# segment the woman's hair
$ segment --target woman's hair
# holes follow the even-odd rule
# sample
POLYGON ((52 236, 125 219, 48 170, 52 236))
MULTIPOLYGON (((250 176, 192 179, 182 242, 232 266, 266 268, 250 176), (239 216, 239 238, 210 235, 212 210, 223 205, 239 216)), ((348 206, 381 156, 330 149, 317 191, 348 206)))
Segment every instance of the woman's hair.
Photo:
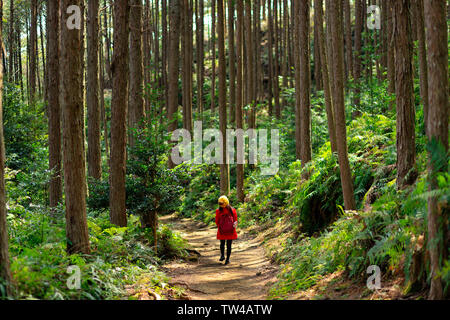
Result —
MULTIPOLYGON (((232 210, 232 207, 228 204, 226 207, 230 212, 230 213, 234 212, 232 210)), ((223 211, 224 208, 219 206, 219 210, 222 211, 223 211)))

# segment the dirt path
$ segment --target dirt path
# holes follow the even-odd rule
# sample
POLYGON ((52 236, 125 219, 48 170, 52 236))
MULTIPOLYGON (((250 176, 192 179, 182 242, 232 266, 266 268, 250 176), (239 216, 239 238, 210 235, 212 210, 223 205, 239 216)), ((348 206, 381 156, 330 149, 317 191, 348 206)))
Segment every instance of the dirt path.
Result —
POLYGON ((270 263, 266 257, 262 245, 243 230, 238 229, 238 239, 234 241, 229 265, 224 265, 219 260, 220 253, 219 242, 216 238, 217 229, 191 219, 180 219, 174 216, 167 216, 160 219, 161 223, 172 224, 172 229, 178 231, 189 242, 190 248, 199 252, 200 256, 194 261, 177 260, 165 265, 164 269, 171 278, 170 284, 186 288, 189 299, 200 300, 248 300, 253 299, 257 300, 266 299, 270 286, 276 279, 277 267, 270 263))

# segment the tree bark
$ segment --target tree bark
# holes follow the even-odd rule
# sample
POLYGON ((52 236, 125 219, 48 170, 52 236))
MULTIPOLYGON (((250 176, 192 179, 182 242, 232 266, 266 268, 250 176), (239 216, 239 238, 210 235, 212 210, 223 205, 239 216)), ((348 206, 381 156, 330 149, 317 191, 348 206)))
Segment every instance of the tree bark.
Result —
POLYGON ((300 95, 300 101, 299 106, 300 110, 300 137, 301 141, 300 148, 300 157, 302 166, 304 166, 311 161, 311 128, 310 83, 310 52, 309 48, 310 2, 309 0, 299 0, 299 27, 300 31, 299 38, 299 63, 300 81, 299 85, 300 95))
MULTIPOLYGON (((387 69, 388 87, 387 91, 391 94, 395 94, 395 62, 394 41, 395 43, 394 35, 393 12, 393 0, 387 0, 386 7, 387 5, 387 65, 387 69)), ((393 104, 392 102, 391 108, 393 104)))
MULTIPOLYGON (((253 38, 251 18, 252 12, 251 5, 250 1, 245 1, 245 34, 246 56, 246 65, 247 75, 246 79, 247 87, 247 92, 246 103, 253 106, 255 98, 254 87, 254 79, 253 58, 254 60, 253 51, 253 38)), ((251 127, 252 125, 252 111, 246 112, 248 126, 251 127)))
MULTIPOLYGON (((236 129, 243 129, 243 59, 244 21, 243 12, 244 10, 242 1, 237 1, 237 25, 236 48, 237 56, 236 54, 237 63, 236 78, 237 82, 236 95, 236 129)), ((244 202, 244 166, 238 158, 238 163, 236 166, 236 189, 237 197, 240 202, 244 202)), ((241 145, 243 145, 243 141, 241 141, 241 145)), ((236 144, 239 146, 239 143, 236 144)))
MULTIPOLYGON (((144 75, 143 52, 143 40, 142 19, 143 15, 142 0, 130 0, 130 50, 129 69, 130 73, 129 94, 129 105, 128 110, 129 128, 137 128, 145 113, 144 110, 144 75)), ((134 146, 135 141, 131 131, 129 134, 129 141, 131 146, 134 146)))
POLYGON ((351 13, 350 4, 350 0, 344 0, 344 5, 345 27, 345 41, 347 69, 347 74, 349 79, 353 74, 353 55, 352 40, 351 13))
POLYGON ((234 0, 228 0, 228 39, 229 61, 229 82, 230 106, 229 110, 230 118, 230 123, 235 123, 235 119, 236 111, 235 113, 236 103, 236 72, 235 68, 236 66, 235 59, 236 61, 235 52, 235 44, 234 19, 234 15, 235 9, 234 0))
POLYGON ((61 108, 59 99, 60 89, 59 91, 60 77, 59 69, 60 53, 59 45, 60 43, 60 0, 48 2, 47 15, 48 32, 47 41, 47 50, 48 58, 51 63, 48 63, 48 89, 47 93, 48 107, 48 122, 49 156, 49 168, 52 172, 49 187, 49 204, 52 208, 58 206, 62 199, 62 170, 61 164, 62 158, 61 151, 61 108))
POLYGON ((278 23, 278 16, 277 11, 278 5, 278 0, 273 0, 274 20, 274 44, 275 48, 274 71, 274 79, 273 77, 274 85, 275 113, 277 118, 280 119, 281 117, 280 96, 279 83, 279 54, 278 23))
POLYGON ((61 31, 61 64, 60 64, 62 79, 61 92, 61 104, 63 112, 63 143, 64 151, 63 155, 64 167, 64 180, 65 194, 67 250, 69 254, 76 253, 89 253, 90 251, 86 212, 86 190, 85 159, 83 133, 83 96, 81 83, 83 78, 82 71, 82 60, 83 56, 81 31, 77 29, 70 29, 65 27, 69 16, 65 9, 70 5, 75 5, 82 6, 82 0, 63 0, 61 8, 62 10, 62 25, 64 26, 61 31))
POLYGON ((300 127, 301 127, 301 117, 300 104, 301 98, 300 87, 301 83, 300 62, 300 24, 299 1, 296 1, 293 3, 294 7, 294 13, 292 18, 294 19, 294 48, 295 70, 295 123, 296 159, 301 159, 301 147, 302 139, 300 127))
POLYGON ((191 132, 193 127, 192 120, 192 92, 191 88, 192 76, 192 63, 191 54, 192 50, 191 39, 191 32, 192 28, 191 19, 191 11, 190 7, 189 0, 183 0, 182 9, 182 32, 183 36, 181 37, 183 57, 182 68, 182 86, 183 108, 183 128, 191 132))
MULTIPOLYGON (((3 64, 0 62, 0 280, 4 281, 6 285, 6 295, 10 295, 12 292, 12 277, 10 269, 9 249, 6 216, 7 216, 6 203, 6 195, 4 171, 5 165, 5 150, 3 128, 3 107, 2 103, 3 89, 3 64)), ((2 35, 2 31, 0 27, 0 44, 3 45, 2 35)), ((0 54, 3 60, 3 50, 0 54)), ((0 1, 1 10, 3 3, 0 1)))
POLYGON ((203 1, 199 0, 195 0, 195 6, 196 28, 196 70, 197 92, 197 111, 201 118, 202 117, 203 109, 203 84, 202 79, 203 73, 202 75, 203 69, 203 31, 201 25, 203 22, 203 17, 200 13, 200 7, 203 1))
POLYGON ((314 0, 314 10, 317 17, 318 27, 318 39, 319 51, 321 59, 323 86, 327 117, 328 125, 328 129, 331 147, 332 152, 337 152, 336 139, 336 134, 334 114, 332 102, 328 64, 325 41, 325 37, 323 25, 323 0, 314 0))
POLYGON ((44 38, 45 36, 43 27, 42 16, 43 18, 43 13, 42 13, 38 15, 39 19, 40 38, 41 56, 43 72, 43 96, 45 101, 45 98, 46 100, 48 87, 47 86, 47 72, 46 59, 46 55, 44 47, 44 38))
POLYGON ((257 0, 253 1, 253 13, 251 13, 252 23, 252 30, 251 28, 252 35, 251 50, 253 58, 251 67, 252 69, 252 86, 253 96, 249 120, 249 128, 256 128, 256 112, 258 100, 258 57, 257 53, 259 49, 258 50, 257 19, 257 0))
POLYGON ((215 110, 215 102, 216 80, 216 43, 215 45, 216 39, 216 1, 218 0, 211 0, 211 20, 212 18, 211 27, 211 61, 212 65, 211 84, 211 100, 210 102, 211 114, 213 114, 215 110))
MULTIPOLYGON (((105 145, 105 155, 109 155, 109 146, 108 127, 108 123, 106 113, 105 101, 104 97, 105 83, 105 75, 106 77, 105 68, 105 62, 103 48, 101 44, 99 48, 100 50, 99 58, 100 72, 100 107, 103 126, 103 137, 105 145)), ((110 166, 109 157, 107 159, 108 167, 110 166)), ((101 26, 101 21, 100 24, 101 26)))
POLYGON ((99 38, 98 33, 99 23, 98 19, 99 9, 99 0, 90 0, 88 4, 88 11, 89 19, 87 27, 88 36, 87 47, 88 52, 87 71, 87 98, 88 120, 88 175, 93 178, 98 180, 101 179, 101 154, 100 135, 101 121, 99 99, 99 38))
POLYGON ((128 105, 128 69, 129 51, 128 47, 129 25, 129 1, 125 0, 114 2, 114 48, 112 66, 113 86, 112 90, 111 111, 111 145, 110 168, 110 219, 113 224, 123 227, 127 226, 125 181, 126 165, 126 121, 128 105))
POLYGON ((164 98, 166 110, 168 105, 168 72, 167 68, 168 64, 168 54, 169 44, 167 20, 167 0, 162 0, 161 24, 162 28, 162 72, 164 92, 164 98))
POLYGON ((413 96, 413 84, 412 53, 411 24, 409 12, 411 4, 410 0, 396 0, 393 7, 394 17, 394 43, 395 57, 396 75, 395 79, 396 87, 397 133, 397 187, 400 189, 413 182, 407 176, 408 172, 413 168, 415 161, 415 114, 413 96))
POLYGON ((30 56, 29 60, 30 66, 29 74, 30 80, 29 78, 30 86, 30 101, 34 101, 36 93, 36 86, 37 78, 36 80, 37 72, 36 57, 37 49, 36 45, 37 41, 37 0, 31 0, 31 15, 30 38, 30 56))
POLYGON ((11 84, 15 82, 14 77, 14 58, 15 52, 14 29, 14 1, 10 1, 10 7, 9 36, 8 40, 9 44, 9 63, 8 80, 11 84))
MULTIPOLYGON (((111 88, 112 86, 112 80, 111 61, 111 57, 110 48, 112 48, 111 41, 111 39, 109 31, 108 16, 106 8, 108 4, 107 5, 108 0, 104 0, 104 3, 105 9, 103 13, 104 21, 104 25, 103 25, 105 37, 105 43, 104 45, 106 57, 105 64, 106 73, 108 76, 108 81, 105 81, 105 87, 107 88, 111 88)), ((109 16, 112 17, 112 12, 110 8, 110 12, 109 16)), ((110 7, 111 8, 111 4, 110 7)))
MULTIPOLYGON (((171 0, 169 9, 170 11, 169 22, 170 26, 169 37, 170 37, 169 42, 168 71, 168 117, 169 123, 168 128, 169 134, 177 128, 177 123, 174 117, 178 109, 178 85, 179 63, 179 56, 180 20, 180 0, 171 0)), ((169 168, 173 168, 175 166, 170 156, 169 159, 169 168)))
POLYGON ((423 110, 425 129, 425 131, 427 126, 428 110, 428 72, 427 67, 426 44, 425 34, 424 13, 424 0, 415 0, 416 11, 417 13, 416 17, 417 27, 418 49, 418 55, 420 74, 420 94, 423 106, 423 110))
POLYGON ((361 74, 362 64, 361 60, 362 52, 362 37, 363 25, 362 0, 355 0, 355 26, 354 61, 353 69, 354 73, 353 78, 354 78, 355 86, 354 95, 355 95, 353 103, 357 106, 361 105, 360 104, 360 92, 359 85, 361 74))
MULTIPOLYGON (((426 39, 428 51, 428 72, 429 106, 427 130, 428 140, 440 143, 448 155, 449 142, 448 138, 449 128, 449 91, 448 68, 448 50, 447 46, 448 40, 445 2, 437 0, 428 0, 423 2, 426 30, 426 39)), ((429 294, 429 299, 443 299, 443 286, 441 272, 443 265, 449 254, 449 232, 448 228, 449 210, 439 203, 435 197, 431 196, 428 200, 428 251, 430 258, 430 268, 431 284, 429 294)), ((430 175, 430 191, 438 188, 436 173, 441 172, 448 172, 446 159, 443 163, 438 163, 431 160, 433 154, 429 154, 428 170, 430 175)))
POLYGON ((316 12, 314 12, 314 52, 313 50, 314 56, 314 79, 317 92, 323 90, 322 70, 320 53, 319 50, 320 45, 319 42, 319 34, 318 36, 320 26, 318 21, 316 12))
MULTIPOLYGON (((217 0, 217 11, 218 33, 219 64, 219 124, 223 139, 225 143, 226 139, 227 117, 226 96, 226 71, 225 48, 225 40, 224 42, 225 32, 224 0, 217 0)), ((229 179, 229 166, 227 150, 227 143, 222 144, 222 163, 220 166, 220 189, 222 195, 228 195, 230 190, 229 179)))
MULTIPOLYGON (((22 54, 21 50, 17 50, 17 65, 18 63, 17 81, 20 85, 21 93, 21 97, 22 101, 25 101, 24 85, 23 80, 22 56, 22 54)), ((21 38, 20 23, 19 19, 16 19, 16 33, 17 31, 16 40, 16 47, 20 47, 21 45, 21 38)))
POLYGON ((273 117, 273 89, 274 83, 273 76, 274 72, 273 59, 273 22, 271 6, 271 0, 267 0, 268 12, 268 50, 267 48, 268 54, 268 66, 269 70, 268 75, 269 76, 268 83, 268 98, 269 116, 273 117))
POLYGON ((348 158, 347 149, 346 124, 345 113, 344 88, 344 62, 342 46, 343 46, 343 36, 341 26, 339 11, 339 1, 330 1, 330 18, 331 26, 332 56, 333 74, 335 83, 333 93, 333 101, 336 123, 336 133, 339 165, 340 171, 342 191, 343 191, 344 205, 346 210, 354 210, 356 207, 353 188, 353 182, 348 158))

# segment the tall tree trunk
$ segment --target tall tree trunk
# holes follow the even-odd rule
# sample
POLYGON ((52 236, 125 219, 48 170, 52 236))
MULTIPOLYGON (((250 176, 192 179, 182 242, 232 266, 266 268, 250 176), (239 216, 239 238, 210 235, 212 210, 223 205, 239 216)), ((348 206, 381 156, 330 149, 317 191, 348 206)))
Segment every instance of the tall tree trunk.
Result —
POLYGON ((411 22, 409 13, 411 4, 410 0, 396 0, 393 7, 394 13, 394 33, 395 43, 394 41, 396 74, 395 80, 396 86, 397 124, 397 185, 400 189, 414 182, 409 180, 407 176, 408 172, 413 168, 415 161, 415 114, 413 96, 413 81, 412 58, 411 22))
MULTIPOLYGON (((237 63, 236 78, 237 82, 236 95, 236 129, 243 129, 243 58, 244 50, 243 46, 244 36, 244 21, 243 12, 244 10, 242 1, 237 1, 237 25, 236 48, 237 56, 236 54, 237 63)), ((236 166, 236 191, 237 197, 240 202, 244 202, 244 166, 242 159, 238 159, 238 162, 236 166)), ((241 139, 240 144, 238 140, 237 146, 242 145, 243 147, 243 142, 241 139)))
POLYGON ((388 48, 387 43, 388 36, 387 35, 387 30, 388 8, 388 1, 382 1, 380 2, 381 8, 381 64, 383 73, 382 77, 382 81, 386 79, 385 73, 384 73, 387 69, 387 52, 388 48))
MULTIPOLYGON (((22 101, 25 101, 25 96, 23 78, 22 58, 22 54, 21 50, 17 50, 17 52, 18 58, 17 56, 18 64, 17 81, 20 85, 21 93, 21 97, 22 101)), ((16 19, 16 33, 17 31, 16 40, 16 46, 17 48, 21 47, 21 35, 20 24, 19 19, 16 19)))
POLYGON ((30 38, 30 58, 29 69, 30 67, 29 75, 30 89, 29 87, 30 97, 31 101, 34 101, 36 93, 37 71, 37 66, 36 64, 37 60, 36 56, 37 50, 36 43, 37 45, 37 0, 31 0, 31 15, 30 38))
MULTIPOLYGON (((143 9, 141 0, 130 0, 130 53, 129 66, 130 76, 129 91, 128 123, 130 128, 137 128, 144 115, 144 76, 143 53, 143 34, 142 25, 143 9)), ((131 146, 134 146, 135 141, 131 131, 130 133, 129 140, 131 146)))
POLYGON ((165 106, 167 110, 168 102, 168 72, 167 68, 168 64, 168 54, 169 44, 167 20, 167 0, 162 0, 162 11, 161 16, 162 36, 162 72, 164 92, 164 96, 165 106))
POLYGON ((189 88, 190 92, 189 97, 188 121, 190 127, 190 131, 192 132, 194 119, 193 112, 193 107, 194 85, 194 45, 194 0, 189 0, 189 66, 190 70, 189 81, 189 88))
POLYGON ((292 69, 294 68, 294 41, 290 40, 293 39, 294 18, 292 18, 292 17, 294 13, 294 6, 291 0, 290 10, 290 14, 291 18, 289 19, 288 34, 288 62, 289 66, 288 71, 290 77, 289 82, 289 87, 294 87, 294 82, 293 78, 294 78, 292 69))
POLYGON ((361 74, 362 64, 361 60, 362 52, 362 41, 363 21, 363 17, 362 8, 363 10, 362 0, 355 0, 355 26, 354 61, 353 69, 354 73, 353 77, 355 84, 354 97, 354 102, 353 100, 354 105, 359 106, 360 104, 360 91, 359 86, 361 74))
POLYGON ((14 62, 13 64, 15 52, 14 29, 14 1, 10 0, 10 7, 9 36, 8 40, 9 44, 9 63, 8 80, 10 83, 14 83, 14 62))
POLYGON ((342 46, 343 46, 343 37, 339 12, 339 1, 329 1, 330 5, 331 39, 332 43, 332 55, 333 75, 335 83, 333 93, 333 102, 335 114, 336 126, 336 134, 339 166, 340 170, 341 184, 343 192, 344 204, 346 210, 354 210, 356 207, 353 188, 353 182, 348 158, 347 149, 346 124, 345 113, 344 88, 344 62, 342 46))
POLYGON ((90 0, 88 3, 88 9, 89 21, 87 27, 88 37, 89 41, 87 41, 88 58, 87 65, 87 98, 88 120, 88 174, 89 176, 98 180, 101 179, 101 149, 100 138, 101 120, 99 100, 99 23, 98 19, 99 11, 99 0, 90 0))
MULTIPOLYGON (((154 51, 155 61, 155 71, 156 88, 160 88, 161 84, 160 61, 160 44, 159 37, 160 39, 159 32, 159 17, 160 13, 159 8, 159 0, 155 1, 155 17, 154 21, 155 39, 155 47, 154 51)), ((142 27, 142 20, 141 22, 141 29, 142 27)), ((141 15, 142 17, 142 12, 141 15)), ((161 106, 162 108, 162 103, 161 106)))
POLYGON ((203 1, 195 0, 195 4, 196 34, 196 71, 197 93, 197 111, 201 118, 202 117, 203 107, 203 88, 201 84, 202 70, 202 65, 201 67, 203 57, 202 56, 203 50, 202 46, 203 42, 203 34, 200 29, 200 19, 204 19, 200 15, 199 2, 203 1))
POLYGON ((323 89, 322 68, 321 63, 322 63, 319 50, 320 45, 319 42, 319 34, 318 36, 320 26, 318 21, 317 18, 318 18, 316 12, 314 12, 314 52, 313 50, 314 56, 314 78, 316 89, 317 91, 321 91, 323 89))
MULTIPOLYGON (((84 156, 85 162, 87 158, 86 151, 85 140, 86 142, 85 117, 86 119, 85 111, 86 105, 85 107, 86 98, 85 100, 86 94, 85 86, 86 80, 86 50, 85 46, 86 38, 86 29, 85 4, 84 0, 82 0, 80 8, 81 10, 81 69, 81 74, 82 76, 80 84, 80 91, 82 94, 83 99, 82 100, 82 139, 83 143, 82 145, 84 156)), ((85 192, 85 197, 87 197, 87 186, 85 192)), ((86 168, 86 162, 85 165, 86 168)))
MULTIPOLYGON (((151 56, 150 39, 151 35, 150 20, 150 9, 151 5, 150 0, 146 0, 144 6, 142 16, 143 14, 143 23, 141 20, 141 28, 143 28, 141 35, 141 39, 142 47, 143 51, 141 52, 142 60, 143 73, 142 92, 144 94, 143 103, 143 114, 149 115, 150 113, 152 99, 146 87, 146 85, 151 83, 151 70, 150 66, 151 62, 151 56)), ((166 85, 166 81, 164 69, 164 64, 165 54, 163 48, 162 64, 161 75, 162 85, 165 89, 166 85)), ((159 103, 161 108, 166 105, 165 94, 164 92, 164 97, 160 97, 164 100, 164 103, 159 103)), ((162 12, 162 19, 164 19, 164 15, 162 12)), ((130 40, 130 51, 131 49, 131 38, 130 40)), ((132 8, 130 8, 130 17, 131 13, 132 8)), ((130 60, 130 68, 132 63, 130 60)), ((130 35, 132 31, 130 28, 130 35)), ((130 53, 130 58, 131 60, 131 51, 130 53)), ((163 40, 163 46, 164 44, 164 38, 163 40)), ((130 97, 129 98, 129 104, 130 102, 130 97)))
POLYGON ((234 0, 228 0, 228 39, 229 61, 229 83, 230 91, 229 89, 230 97, 230 106, 229 110, 230 118, 230 123, 235 123, 235 118, 236 96, 236 73, 235 66, 236 68, 235 57, 235 44, 234 19, 234 15, 235 9, 234 0))
POLYGON ((299 82, 300 98, 299 108, 300 114, 300 136, 301 140, 300 149, 300 157, 303 167, 311 160, 311 128, 310 83, 310 52, 309 48, 310 2, 309 0, 299 0, 299 45, 300 43, 299 52, 299 60, 300 84, 299 82))
POLYGON ((41 56, 43 71, 43 94, 44 100, 47 95, 47 75, 46 56, 44 45, 45 40, 44 39, 45 35, 44 34, 42 18, 43 14, 40 14, 39 17, 40 38, 41 50, 41 56))
POLYGON ((187 107, 188 85, 187 86, 188 76, 188 70, 186 64, 188 57, 188 46, 187 41, 188 43, 187 26, 187 6, 188 0, 181 0, 180 6, 181 6, 180 32, 181 36, 180 38, 181 42, 181 91, 182 103, 181 101, 182 108, 183 124, 183 128, 186 129, 187 127, 186 121, 187 107))
POLYGON ((328 129, 331 147, 332 152, 337 152, 336 139, 336 134, 334 114, 332 102, 328 64, 325 41, 325 37, 323 25, 323 0, 314 0, 314 13, 317 17, 318 29, 318 38, 319 51, 321 60, 324 94, 326 109, 328 125, 328 129))
POLYGON ((203 119, 204 102, 203 97, 203 90, 205 75, 205 71, 204 60, 205 56, 204 49, 205 48, 204 41, 204 1, 200 0, 199 11, 199 31, 200 39, 199 37, 200 42, 199 43, 200 45, 198 49, 200 50, 200 61, 199 59, 200 67, 200 81, 198 85, 201 91, 200 98, 198 101, 199 107, 199 111, 201 115, 201 119, 203 119))
POLYGON ((271 3, 272 5, 272 0, 267 0, 268 12, 268 49, 267 47, 268 55, 268 66, 269 70, 268 75, 269 76, 268 83, 268 98, 269 116, 273 117, 273 92, 274 80, 273 51, 273 25, 272 8, 271 3))
MULTIPOLYGON (((428 140, 440 143, 448 155, 449 142, 448 138, 449 130, 449 91, 448 68, 448 40, 445 2, 437 0, 428 0, 423 2, 426 30, 426 39, 428 51, 428 70, 429 106, 427 130, 428 140)), ((448 228, 449 210, 445 209, 445 205, 440 205, 435 197, 430 196, 428 200, 428 240, 429 246, 431 286, 429 293, 429 299, 443 299, 443 286, 441 272, 449 253, 449 232, 448 228)), ((430 191, 438 188, 436 173, 441 172, 448 172, 446 159, 442 163, 432 162, 432 154, 429 154, 428 168, 430 176, 430 191)))
POLYGON ((52 172, 49 187, 49 203, 50 207, 56 207, 62 200, 61 143, 61 108, 59 99, 60 89, 59 91, 60 77, 59 69, 60 53, 59 47, 60 35, 60 0, 48 2, 47 15, 48 32, 47 41, 48 62, 48 67, 48 90, 47 94, 48 106, 48 128, 49 150, 49 168, 52 172))
MULTIPOLYGON (((12 277, 10 269, 9 250, 6 216, 7 216, 6 203, 5 176, 4 178, 5 158, 5 150, 3 128, 3 107, 2 103, 3 89, 3 64, 0 62, 0 280, 6 284, 6 295, 10 295, 12 292, 12 277)), ((3 45, 2 29, 0 27, 0 44, 3 45)), ((3 4, 0 0, 0 10, 3 10, 3 4)), ((3 60, 3 50, 0 54, 3 60)))
MULTIPOLYGON (((225 27, 224 0, 217 0, 217 10, 218 32, 219 65, 219 124, 223 139, 224 142, 226 141, 227 117, 226 96, 226 71, 225 48, 225 27)), ((220 166, 220 190, 222 195, 228 195, 230 190, 229 179, 229 166, 227 150, 227 144, 223 142, 222 153, 222 163, 220 166)))
POLYGON ((110 50, 112 47, 111 43, 111 39, 109 31, 110 24, 108 24, 108 16, 111 17, 112 16, 112 12, 111 10, 112 4, 109 5, 109 11, 110 9, 109 15, 107 14, 108 12, 106 8, 108 5, 107 0, 104 0, 105 11, 104 9, 103 13, 104 21, 103 29, 104 27, 105 41, 105 48, 106 58, 105 62, 106 66, 106 72, 108 76, 108 81, 105 81, 105 87, 110 88, 112 87, 112 80, 111 59, 111 55, 110 50))
POLYGON ((344 0, 344 5, 345 27, 345 41, 347 69, 347 74, 349 79, 353 74, 353 57, 352 38, 351 17, 350 0, 344 0))
MULTIPOLYGON (((81 89, 81 83, 83 78, 82 71, 82 60, 83 56, 81 31, 78 29, 71 29, 63 27, 61 31, 61 64, 60 64, 62 79, 61 92, 61 104, 63 112, 63 143, 64 151, 63 155, 64 167, 64 178, 66 213, 66 224, 67 250, 69 254, 76 253, 90 253, 86 213, 86 190, 85 161, 83 133, 83 95, 81 89)), ((82 6, 82 0, 62 0, 62 25, 66 27, 69 16, 65 9, 70 5, 75 5, 82 6)))
MULTIPOLYGON (((395 93, 395 58, 394 45, 395 41, 394 36, 393 10, 393 4, 394 0, 387 0, 386 4, 387 8, 387 65, 387 69, 388 87, 387 89, 388 93, 393 94, 395 93)), ((391 109, 393 105, 391 102, 391 109)))
POLYGON ((114 2, 114 48, 112 64, 112 70, 113 82, 111 106, 111 145, 110 168, 110 219, 113 224, 123 227, 127 225, 125 181, 126 161, 126 120, 128 105, 128 65, 129 55, 128 38, 129 34, 128 30, 129 22, 129 1, 125 0, 114 2))
POLYGON ((249 125, 250 128, 256 128, 256 112, 258 100, 258 62, 259 64, 258 57, 258 48, 257 19, 257 0, 256 0, 253 3, 252 26, 252 30, 251 28, 252 36, 251 49, 253 58, 251 67, 252 69, 252 86, 253 96, 251 108, 250 112, 249 125))
POLYGON ((193 123, 192 125, 192 92, 191 88, 192 78, 192 53, 192 43, 191 36, 192 26, 191 22, 192 12, 190 8, 189 0, 183 0, 182 11, 182 26, 183 30, 181 39, 182 43, 183 60, 182 67, 182 78, 183 88, 182 92, 183 102, 183 120, 184 128, 192 132, 193 123))
MULTIPOLYGON (((100 45, 99 49, 100 49, 99 59, 100 71, 100 107, 103 126, 103 137, 105 145, 105 152, 108 156, 109 154, 109 146, 108 127, 108 123, 106 113, 106 109, 104 96, 105 84, 105 77, 106 75, 105 70, 105 62, 104 58, 103 45, 100 45)), ((108 166, 109 168, 109 157, 107 157, 108 166)))
POLYGON ((300 103, 301 99, 300 88, 301 83, 300 68, 300 30, 300 24, 299 1, 293 2, 294 10, 294 14, 291 16, 294 20, 294 36, 295 74, 295 132, 296 154, 296 159, 301 159, 301 129, 300 131, 301 123, 300 103))
POLYGON ((211 61, 212 65, 211 84, 211 103, 210 107, 211 109, 211 113, 214 113, 215 109, 215 97, 216 85, 215 87, 216 81, 216 47, 215 43, 216 37, 216 1, 218 0, 211 0, 211 37, 210 41, 211 45, 211 61))
MULTIPOLYGON (((30 86, 31 88, 30 81, 30 38, 29 31, 25 29, 27 47, 26 48, 26 56, 25 60, 26 72, 26 77, 27 95, 27 99, 29 104, 31 104, 31 91, 30 86)), ((29 21, 28 16, 24 19, 26 19, 26 23, 28 26, 29 21)))
POLYGON ((425 129, 425 131, 427 126, 428 110, 428 72, 427 67, 426 44, 425 34, 424 13, 424 0, 415 0, 416 11, 417 13, 416 17, 417 27, 418 49, 418 55, 420 74, 420 95, 422 100, 423 106, 423 110, 425 129))
MULTIPOLYGON (((173 132, 177 128, 177 124, 175 114, 178 109, 178 85, 179 63, 179 56, 180 20, 180 0, 170 0, 170 13, 169 22, 170 26, 169 37, 170 37, 169 42, 168 71, 168 121, 169 119, 168 129, 169 133, 173 132)), ((170 156, 169 159, 169 168, 173 168, 175 166, 170 156)))
MULTIPOLYGON (((257 95, 258 101, 264 100, 264 94, 263 79, 264 75, 263 64, 262 53, 261 36, 262 32, 261 21, 261 0, 257 0, 256 5, 256 11, 257 13, 255 17, 256 19, 256 31, 255 29, 256 35, 256 54, 255 52, 257 64, 257 81, 256 79, 257 95)), ((256 115, 253 120, 254 120, 253 126, 256 127, 256 115)))
POLYGON ((280 119, 281 117, 280 96, 279 85, 279 54, 278 23, 278 9, 277 11, 278 5, 278 0, 273 0, 274 20, 274 43, 275 47, 274 74, 274 85, 275 113, 277 118, 280 119))
MULTIPOLYGON (((253 51, 253 39, 251 14, 252 10, 250 1, 245 1, 245 34, 246 56, 246 65, 247 75, 246 79, 247 87, 247 95, 246 99, 247 104, 251 104, 253 107, 254 99, 254 80, 253 58, 254 60, 253 51)), ((248 126, 251 127, 252 123, 252 117, 251 112, 246 112, 248 126)))

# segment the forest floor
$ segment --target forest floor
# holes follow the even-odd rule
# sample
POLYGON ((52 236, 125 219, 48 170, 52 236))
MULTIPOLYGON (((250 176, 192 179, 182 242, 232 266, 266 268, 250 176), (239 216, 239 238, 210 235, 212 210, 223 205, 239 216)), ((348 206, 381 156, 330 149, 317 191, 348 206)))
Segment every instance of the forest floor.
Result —
POLYGON ((220 253, 219 242, 216 238, 216 227, 186 218, 180 218, 173 215, 160 218, 160 223, 171 224, 173 230, 180 232, 181 236, 188 241, 191 255, 187 260, 176 259, 165 265, 163 269, 170 278, 169 285, 181 287, 186 289, 184 298, 195 300, 259 300, 266 299, 271 285, 275 282, 278 267, 271 263, 265 252, 262 243, 250 233, 238 228, 238 239, 233 241, 232 252, 229 265, 225 265, 219 261, 220 253))
MULTIPOLYGON (((160 292, 167 299, 202 300, 268 300, 270 287, 277 281, 279 266, 273 262, 274 258, 281 249, 281 242, 290 236, 291 230, 287 224, 279 222, 269 228, 262 226, 254 226, 244 229, 238 228, 238 239, 234 241, 229 266, 219 262, 220 253, 219 242, 216 238, 217 228, 189 218, 182 218, 175 215, 170 215, 159 218, 161 223, 170 225, 171 230, 178 232, 188 243, 189 256, 185 258, 178 258, 170 261, 164 265, 161 270, 168 276, 168 289, 160 292)), ((424 292, 406 296, 402 292, 404 274, 388 275, 381 276, 382 289, 372 291, 367 288, 365 281, 348 278, 342 270, 326 275, 309 289, 289 294, 282 299, 294 300, 367 300, 420 299, 424 297, 424 292)), ((148 288, 148 284, 142 283, 139 289, 137 284, 129 291, 129 295, 135 294, 137 288, 140 293, 138 299, 143 300, 156 299, 155 293, 148 288)))

